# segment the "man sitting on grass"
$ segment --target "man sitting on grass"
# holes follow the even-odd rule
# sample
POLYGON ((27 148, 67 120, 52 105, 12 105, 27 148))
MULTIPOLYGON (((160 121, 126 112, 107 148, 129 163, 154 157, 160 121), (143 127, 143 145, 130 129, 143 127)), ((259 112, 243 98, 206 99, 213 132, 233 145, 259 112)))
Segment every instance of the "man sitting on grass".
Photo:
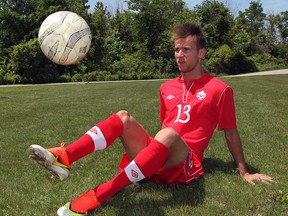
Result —
POLYGON ((125 151, 119 166, 120 170, 119 174, 106 183, 99 185, 58 209, 57 213, 61 216, 68 215, 84 215, 88 212, 98 207, 118 192, 127 186, 145 179, 161 184, 189 184, 192 180, 200 177, 204 172, 202 165, 204 151, 207 147, 217 125, 219 130, 224 130, 224 132, 228 147, 233 157, 239 173, 244 180, 252 184, 256 181, 267 183, 274 182, 271 177, 261 174, 250 174, 246 168, 241 142, 236 125, 233 91, 231 87, 202 69, 202 62, 206 54, 206 44, 201 27, 192 23, 178 25, 172 32, 172 38, 175 48, 175 58, 181 75, 164 83, 160 86, 160 119, 162 123, 162 128, 154 138, 150 137, 145 129, 126 111, 120 111, 101 122, 97 124, 81 137, 70 145, 46 149, 38 145, 30 145, 30 157, 51 171, 61 179, 66 179, 69 175, 72 163, 95 151, 106 149, 119 137, 122 141, 125 151))

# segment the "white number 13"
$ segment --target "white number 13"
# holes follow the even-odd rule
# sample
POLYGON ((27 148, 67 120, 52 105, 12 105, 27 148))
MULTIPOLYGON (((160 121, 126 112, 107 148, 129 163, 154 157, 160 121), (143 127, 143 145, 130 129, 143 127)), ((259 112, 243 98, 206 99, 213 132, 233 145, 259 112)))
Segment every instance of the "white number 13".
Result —
POLYGON ((183 108, 181 104, 180 104, 176 106, 178 107, 178 114, 176 120, 173 122, 177 123, 175 122, 185 123, 189 122, 190 118, 190 113, 189 113, 191 109, 191 106, 189 105, 185 105, 183 108), (186 117, 185 119, 180 119, 182 113, 184 113, 186 117))

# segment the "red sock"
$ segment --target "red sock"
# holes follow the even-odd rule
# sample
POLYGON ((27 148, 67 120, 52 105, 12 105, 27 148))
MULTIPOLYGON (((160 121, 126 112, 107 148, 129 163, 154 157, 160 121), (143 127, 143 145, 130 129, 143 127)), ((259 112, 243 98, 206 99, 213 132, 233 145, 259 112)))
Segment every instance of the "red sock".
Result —
POLYGON ((109 198, 130 184, 135 183, 149 176, 159 169, 163 166, 170 152, 168 148, 163 144, 155 140, 153 140, 150 145, 143 149, 125 169, 117 175, 111 180, 106 183, 100 185, 94 189, 96 194, 97 200, 101 203, 103 203, 109 198))
POLYGON ((97 150, 101 150, 109 147, 115 140, 117 138, 123 133, 123 125, 122 121, 118 115, 114 114, 105 120, 97 124, 81 137, 70 145, 66 147, 66 151, 69 159, 69 163, 71 164, 76 161, 85 156, 97 150))

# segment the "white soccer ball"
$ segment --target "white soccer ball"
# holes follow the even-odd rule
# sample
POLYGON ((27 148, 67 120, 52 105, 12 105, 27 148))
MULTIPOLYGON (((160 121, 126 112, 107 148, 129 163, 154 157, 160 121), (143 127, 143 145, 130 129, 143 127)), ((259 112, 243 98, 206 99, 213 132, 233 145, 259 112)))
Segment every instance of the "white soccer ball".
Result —
POLYGON ((87 54, 90 48, 92 36, 91 31, 88 25, 84 19, 80 16, 75 13, 68 11, 58 11, 48 16, 43 22, 40 27, 38 35, 38 40, 42 51, 46 57, 55 63, 62 65, 69 65, 74 64, 78 62, 84 58, 87 54))

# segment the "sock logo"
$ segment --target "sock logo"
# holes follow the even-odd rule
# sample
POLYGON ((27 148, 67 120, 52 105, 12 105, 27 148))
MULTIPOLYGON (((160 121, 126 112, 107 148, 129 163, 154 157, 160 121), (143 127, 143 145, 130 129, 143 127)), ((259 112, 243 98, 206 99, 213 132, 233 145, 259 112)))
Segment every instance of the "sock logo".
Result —
POLYGON ((131 169, 131 176, 134 178, 138 178, 138 174, 135 170, 131 169))
POLYGON ((126 175, 128 178, 132 183, 136 183, 141 180, 145 178, 145 177, 137 165, 134 160, 129 163, 127 167, 126 166, 124 170, 126 174, 126 175))
POLYGON ((97 129, 94 127, 90 129, 90 133, 91 132, 98 135, 97 129))
POLYGON ((85 133, 90 136, 94 143, 95 149, 94 147, 94 151, 98 150, 102 150, 106 148, 107 147, 107 143, 105 138, 101 130, 101 129, 96 126, 94 126, 94 127, 90 129, 90 130, 85 133))

